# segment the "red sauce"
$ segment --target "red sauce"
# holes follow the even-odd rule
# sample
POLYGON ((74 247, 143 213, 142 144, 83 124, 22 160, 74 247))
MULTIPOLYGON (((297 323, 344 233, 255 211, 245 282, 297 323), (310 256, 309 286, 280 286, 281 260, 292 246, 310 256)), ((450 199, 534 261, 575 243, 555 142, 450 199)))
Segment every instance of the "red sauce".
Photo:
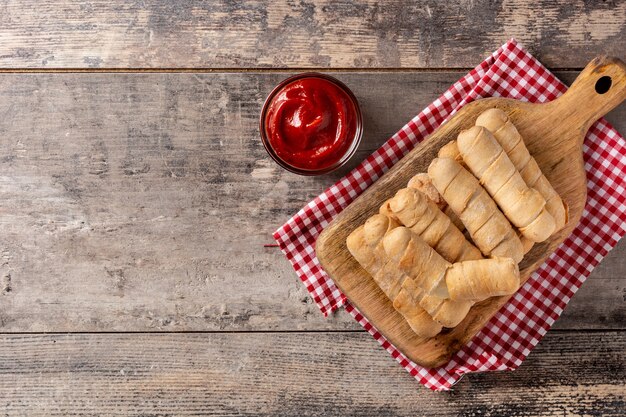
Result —
POLYGON ((322 78, 309 77, 297 80, 285 86, 275 94, 270 103, 265 118, 265 126, 267 138, 276 155, 287 164, 300 169, 315 170, 327 168, 339 162, 349 150, 357 132, 357 116, 354 102, 344 90, 332 82, 322 78))

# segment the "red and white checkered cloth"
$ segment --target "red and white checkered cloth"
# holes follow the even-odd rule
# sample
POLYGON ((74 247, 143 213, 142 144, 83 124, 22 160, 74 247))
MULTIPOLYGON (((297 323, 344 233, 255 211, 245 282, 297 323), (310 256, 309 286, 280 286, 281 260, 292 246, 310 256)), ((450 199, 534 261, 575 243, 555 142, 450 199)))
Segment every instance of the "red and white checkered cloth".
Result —
POLYGON ((479 333, 444 366, 430 369, 421 367, 410 361, 380 334, 349 302, 322 269, 315 255, 315 242, 320 233, 338 213, 415 146, 464 105, 479 98, 498 96, 533 102, 552 101, 567 90, 566 86, 512 39, 455 84, 408 123, 381 147, 347 175, 308 204, 274 233, 274 237, 324 315, 342 306, 418 381, 433 390, 447 390, 466 373, 516 369, 557 319, 571 298, 594 268, 626 233, 626 141, 603 119, 593 125, 586 136, 584 154, 588 183, 588 200, 580 223, 571 235, 479 333))

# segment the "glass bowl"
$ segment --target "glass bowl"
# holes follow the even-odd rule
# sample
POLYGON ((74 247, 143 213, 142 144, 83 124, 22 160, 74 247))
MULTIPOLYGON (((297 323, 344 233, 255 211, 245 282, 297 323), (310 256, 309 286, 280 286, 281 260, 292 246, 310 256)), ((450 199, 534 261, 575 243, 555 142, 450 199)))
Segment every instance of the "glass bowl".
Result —
POLYGON ((270 93, 267 97, 262 108, 260 119, 260 133, 263 145, 270 156, 275 162, 283 168, 289 171, 300 175, 311 176, 326 174, 331 172, 343 166, 351 159, 358 147, 362 137, 363 129, 362 116, 358 101, 350 89, 343 83, 335 78, 328 75, 314 72, 308 72, 295 75, 288 78, 279 83, 270 93), (273 99, 284 87, 294 82, 306 78, 319 78, 331 82, 345 93, 351 101, 355 112, 356 124, 356 130, 349 146, 341 158, 331 165, 322 168, 310 169, 292 165, 280 158, 273 148, 268 136, 266 126, 266 118, 268 110, 273 99))

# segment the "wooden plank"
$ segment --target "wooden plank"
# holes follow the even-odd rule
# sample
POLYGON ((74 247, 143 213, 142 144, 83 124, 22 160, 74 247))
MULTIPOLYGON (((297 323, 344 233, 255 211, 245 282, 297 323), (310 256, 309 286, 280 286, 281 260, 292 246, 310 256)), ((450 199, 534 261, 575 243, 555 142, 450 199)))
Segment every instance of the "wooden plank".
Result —
MULTIPOLYGON (((257 119, 264 96, 287 74, 213 74, 7 74, 0 76, 0 244, 3 294, 0 304, 0 330, 6 332, 35 331, 306 330, 359 328, 345 313, 324 320, 285 259, 277 248, 264 248, 262 244, 273 243, 270 233, 304 204, 341 176, 342 172, 317 178, 303 178, 280 170, 266 155, 258 138, 257 119)), ((353 88, 364 109, 366 132, 362 148, 352 167, 461 76, 459 72, 429 73, 342 73, 337 76, 353 88)), ((558 326, 563 329, 624 328, 626 303, 623 299, 626 247, 623 242, 575 297, 558 326)), ((626 132, 626 105, 608 116, 619 129, 626 132)), ((574 73, 558 73, 559 77, 573 79, 574 73)))
POLYGON ((431 0, 410 4, 400 0, 386 2, 349 0, 343 1, 319 0, 307 3, 263 0, 205 2, 156 0, 137 2, 99 0, 86 3, 69 1, 45 2, 34 0, 2 0, 0 4, 0 68, 261 68, 464 68, 473 67, 510 38, 515 37, 548 66, 562 68, 581 68, 599 52, 623 56, 626 49, 626 3, 617 1, 578 1, 558 0, 538 3, 518 0, 440 2, 431 0))
POLYGON ((583 334, 572 332, 550 333, 517 371, 470 375, 461 380, 452 393, 436 393, 423 388, 365 333, 170 334, 1 335, 0 342, 0 404, 7 415, 251 415, 266 416, 289 415, 333 415, 388 416, 423 415, 547 415, 619 415, 624 409, 626 333, 616 332, 583 334))

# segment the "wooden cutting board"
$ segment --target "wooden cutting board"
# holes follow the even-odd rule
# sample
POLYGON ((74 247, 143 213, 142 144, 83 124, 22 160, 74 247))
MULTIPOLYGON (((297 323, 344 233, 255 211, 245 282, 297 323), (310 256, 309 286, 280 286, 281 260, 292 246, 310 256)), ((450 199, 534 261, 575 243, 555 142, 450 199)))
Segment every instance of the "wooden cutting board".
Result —
POLYGON ((346 246, 346 237, 369 217, 377 212, 380 205, 406 185, 410 178, 417 173, 425 172, 441 147, 458 136, 459 132, 472 126, 480 113, 489 108, 498 107, 507 113, 525 140, 526 145, 546 176, 569 206, 569 221, 565 228, 545 242, 535 245, 520 263, 521 278, 524 283, 532 273, 571 233, 578 223, 586 202, 586 179, 582 155, 583 140, 591 124, 621 103, 626 97, 626 66, 618 58, 598 57, 587 66, 564 95, 549 103, 534 104, 508 99, 496 98, 482 99, 468 104, 407 155, 338 215, 319 237, 316 244, 316 252, 321 265, 351 302, 397 348, 415 363, 428 367, 435 367, 444 364, 488 322, 510 297, 495 297, 476 304, 465 319, 454 329, 446 329, 434 338, 424 339, 416 335, 373 280, 352 257, 346 246))

